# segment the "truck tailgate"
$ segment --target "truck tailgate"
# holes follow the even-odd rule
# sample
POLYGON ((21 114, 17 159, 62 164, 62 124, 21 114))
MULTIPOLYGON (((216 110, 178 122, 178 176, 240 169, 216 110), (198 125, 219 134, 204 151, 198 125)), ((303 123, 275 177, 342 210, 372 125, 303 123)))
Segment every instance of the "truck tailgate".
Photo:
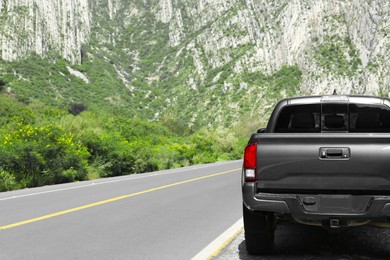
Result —
POLYGON ((309 193, 313 191, 317 193, 332 194, 390 194, 390 134, 342 133, 309 133, 279 134, 274 133, 270 134, 257 134, 253 140, 258 140, 257 159, 257 192, 300 193, 309 193))

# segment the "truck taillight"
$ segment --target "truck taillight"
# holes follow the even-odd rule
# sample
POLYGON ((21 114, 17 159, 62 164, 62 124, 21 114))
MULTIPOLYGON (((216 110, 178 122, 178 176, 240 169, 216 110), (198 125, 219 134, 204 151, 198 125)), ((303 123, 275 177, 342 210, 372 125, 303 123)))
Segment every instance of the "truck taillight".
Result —
POLYGON ((257 149, 257 143, 251 143, 246 146, 244 154, 244 178, 246 182, 251 182, 256 181, 256 169, 257 149))

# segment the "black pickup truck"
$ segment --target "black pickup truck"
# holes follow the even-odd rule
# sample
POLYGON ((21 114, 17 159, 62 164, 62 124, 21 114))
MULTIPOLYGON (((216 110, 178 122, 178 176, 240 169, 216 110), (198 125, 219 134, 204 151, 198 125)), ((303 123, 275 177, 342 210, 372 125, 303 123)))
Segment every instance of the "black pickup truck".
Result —
POLYGON ((242 177, 243 211, 246 246, 249 254, 267 254, 273 250, 275 228, 277 224, 284 221, 309 225, 321 226, 332 229, 370 224, 382 227, 390 227, 390 99, 377 97, 328 95, 330 96, 301 97, 281 100, 276 106, 269 120, 267 127, 252 135, 245 150, 242 177))

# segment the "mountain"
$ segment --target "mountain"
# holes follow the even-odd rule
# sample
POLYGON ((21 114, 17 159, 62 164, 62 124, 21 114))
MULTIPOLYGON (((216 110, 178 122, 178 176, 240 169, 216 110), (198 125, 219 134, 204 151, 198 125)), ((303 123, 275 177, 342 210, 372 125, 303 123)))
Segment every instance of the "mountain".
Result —
POLYGON ((0 87, 5 94, 14 95, 25 103, 37 99, 48 104, 64 106, 74 103, 81 103, 93 109, 105 108, 125 110, 131 116, 160 121, 168 125, 183 126, 195 129, 206 127, 228 127, 241 124, 244 128, 264 124, 271 109, 277 100, 284 97, 307 94, 332 94, 334 89, 341 94, 371 94, 388 96, 390 81, 390 36, 390 2, 383 0, 342 1, 328 0, 162 0, 50 0, 2 0, 0 4, 0 40, 1 44, 0 87))

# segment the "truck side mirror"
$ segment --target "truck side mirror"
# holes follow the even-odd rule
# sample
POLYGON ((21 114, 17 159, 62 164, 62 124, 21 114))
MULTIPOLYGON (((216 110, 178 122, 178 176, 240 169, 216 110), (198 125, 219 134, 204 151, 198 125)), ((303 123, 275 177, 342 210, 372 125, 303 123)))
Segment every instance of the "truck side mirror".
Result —
POLYGON ((266 132, 266 128, 261 128, 257 130, 257 133, 265 133, 266 132))

